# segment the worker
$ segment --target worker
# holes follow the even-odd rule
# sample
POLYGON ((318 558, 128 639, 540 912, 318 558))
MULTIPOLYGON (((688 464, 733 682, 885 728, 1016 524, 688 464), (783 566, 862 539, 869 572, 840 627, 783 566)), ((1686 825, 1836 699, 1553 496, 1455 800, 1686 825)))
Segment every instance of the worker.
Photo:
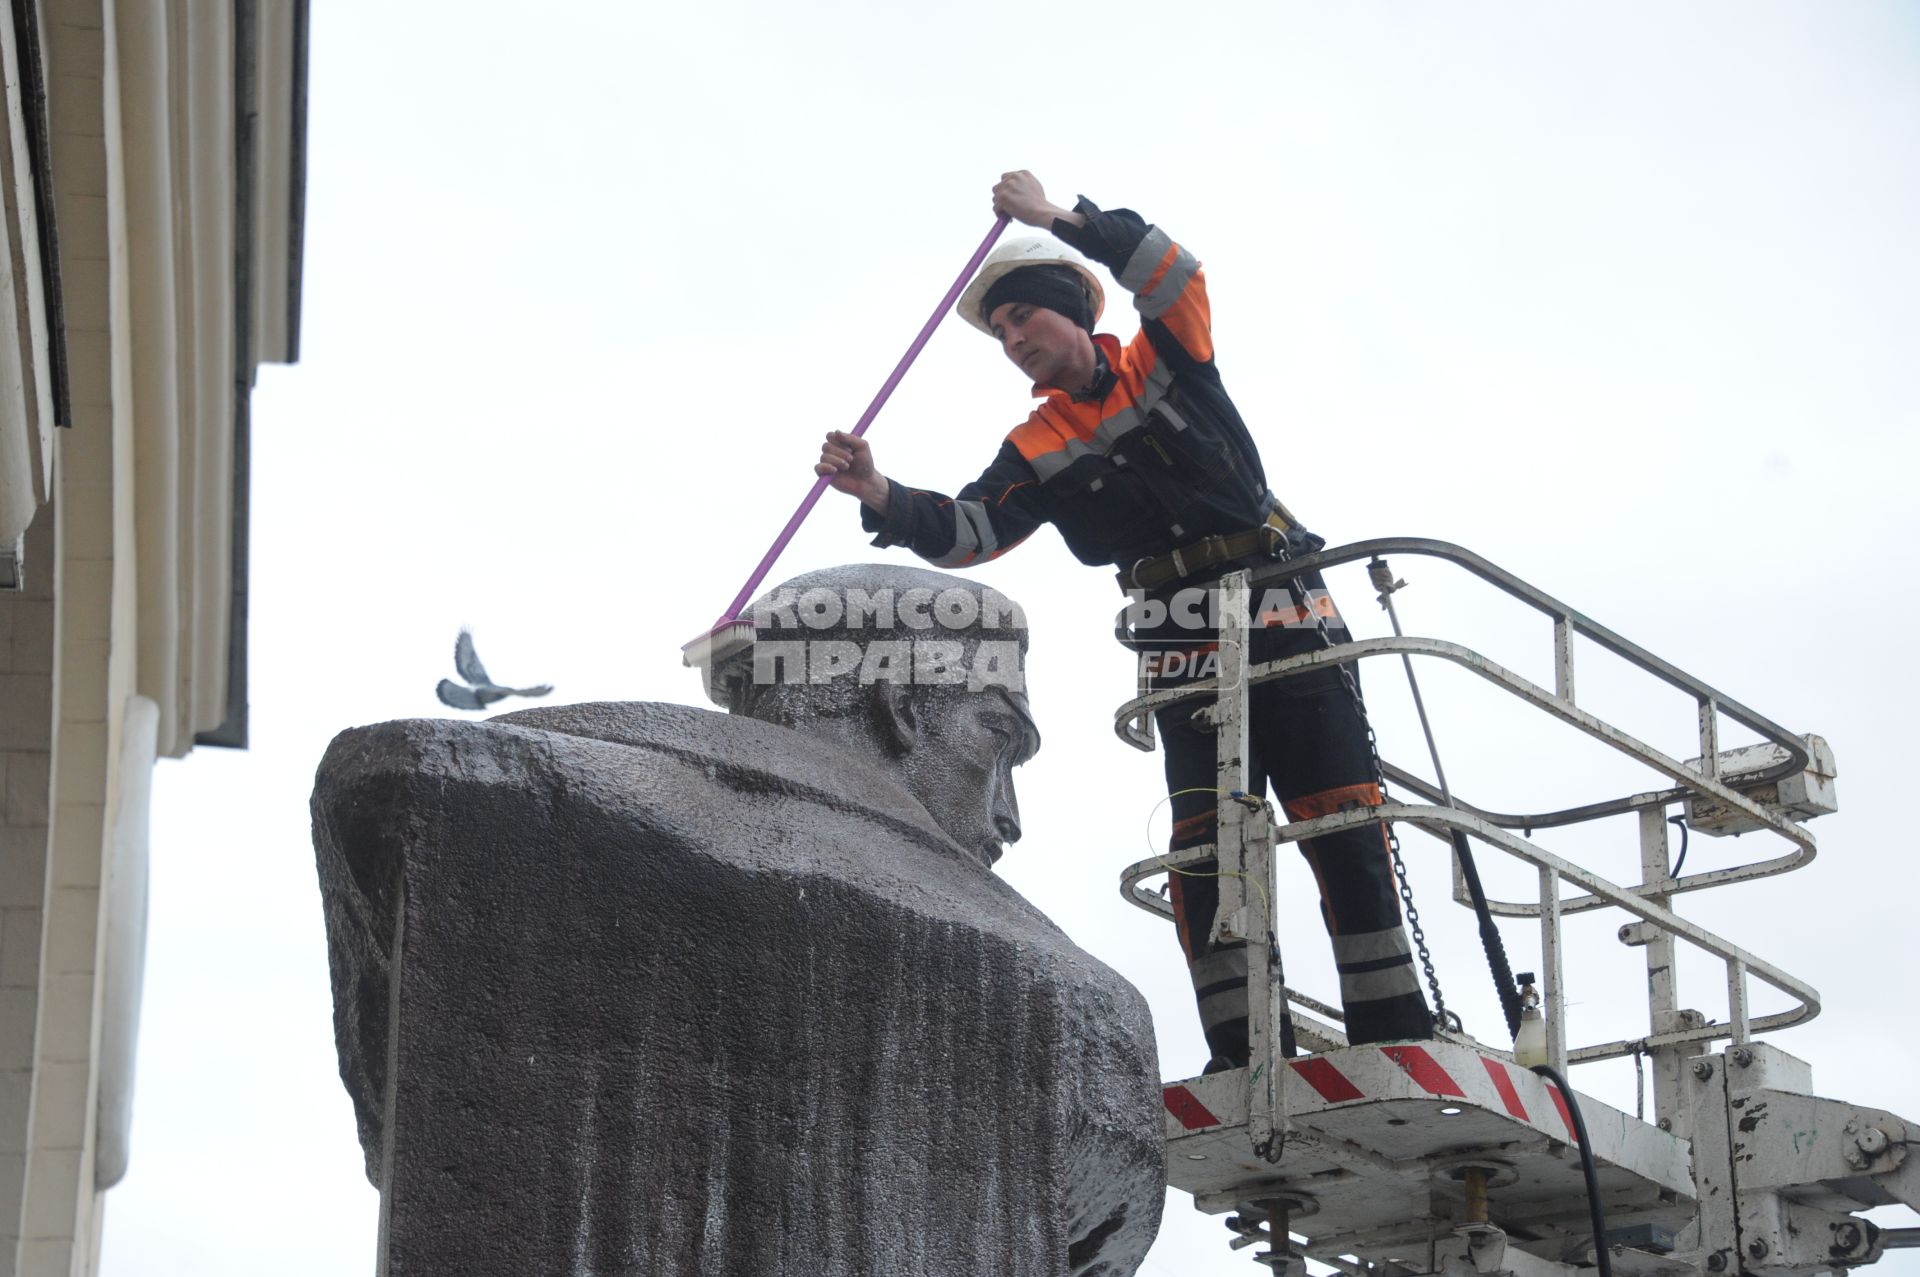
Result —
MULTIPOLYGON (((997 341, 1042 401, 1005 439, 986 471, 952 497, 892 481, 877 469, 869 443, 843 432, 829 432, 815 471, 862 502, 862 521, 877 546, 904 545, 938 568, 962 567, 992 561, 1050 522, 1082 563, 1117 567, 1122 588, 1164 606, 1144 629, 1145 673, 1158 688, 1209 676, 1215 635, 1190 608, 1167 606, 1183 590, 1204 589, 1224 574, 1324 544, 1300 528, 1269 489, 1260 456, 1216 368, 1204 272, 1191 253, 1129 209, 1103 210, 1083 197, 1071 211, 1051 203, 1033 174, 1017 170, 992 187, 994 211, 1054 236, 1004 242, 989 257, 958 303, 961 317, 997 341), (1142 325, 1129 342, 1095 330, 1105 290, 1081 254, 1105 267, 1133 297, 1142 325)), ((1371 823, 1301 843, 1315 877, 1338 968, 1347 1035, 1355 1043, 1431 1037, 1433 1027, 1404 930, 1384 825, 1371 823)), ((1249 789, 1270 781, 1289 818, 1299 820, 1383 802, 1355 672, 1331 667, 1253 687, 1249 707, 1249 789)), ((1214 1071, 1248 1062, 1245 944, 1215 936, 1218 883, 1211 860, 1171 877, 1174 910, 1214 1071)), ((1189 702, 1157 713, 1174 820, 1171 846, 1177 850, 1215 841, 1215 744, 1189 702)), ((1307 573, 1277 607, 1262 598, 1250 644, 1250 660, 1261 663, 1350 639, 1317 573, 1307 573)))

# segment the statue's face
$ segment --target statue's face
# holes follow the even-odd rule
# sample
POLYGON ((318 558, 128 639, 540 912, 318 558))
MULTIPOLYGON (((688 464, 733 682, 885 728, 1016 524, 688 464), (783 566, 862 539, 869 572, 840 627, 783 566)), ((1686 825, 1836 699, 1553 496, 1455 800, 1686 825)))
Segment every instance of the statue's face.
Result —
POLYGON ((998 860, 1006 845, 1021 836, 1012 769, 1028 760, 1038 749, 1039 737, 1023 698, 995 687, 976 694, 938 698, 925 703, 918 720, 917 738, 902 763, 909 789, 949 837, 988 867, 998 860))

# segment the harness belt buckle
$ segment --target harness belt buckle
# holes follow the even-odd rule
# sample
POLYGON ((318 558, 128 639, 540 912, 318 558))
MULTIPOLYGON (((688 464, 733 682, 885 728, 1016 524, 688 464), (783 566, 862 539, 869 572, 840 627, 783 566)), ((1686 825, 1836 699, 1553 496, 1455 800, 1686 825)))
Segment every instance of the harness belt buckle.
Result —
POLYGON ((1181 579, 1189 575, 1181 549, 1175 548, 1168 556, 1171 560, 1175 571, 1176 579, 1181 579))

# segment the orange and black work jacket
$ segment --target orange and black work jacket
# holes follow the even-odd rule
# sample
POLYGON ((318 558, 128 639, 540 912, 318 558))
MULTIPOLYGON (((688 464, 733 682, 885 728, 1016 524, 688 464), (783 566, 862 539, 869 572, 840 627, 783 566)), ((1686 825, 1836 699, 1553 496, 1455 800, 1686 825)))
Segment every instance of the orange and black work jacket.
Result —
POLYGON ((1079 561, 1125 568, 1212 535, 1237 533, 1264 522, 1273 505, 1258 452, 1215 367, 1205 280, 1197 259, 1129 209, 1103 211, 1082 197, 1076 209, 1088 219, 1084 228, 1057 220, 1052 233, 1108 269, 1133 296, 1142 327, 1126 344, 1107 334, 1095 335, 1098 374, 1085 396, 1036 385, 1039 406, 1011 432, 983 474, 952 497, 892 482, 886 516, 862 505, 863 524, 878 546, 905 545, 938 568, 962 567, 990 561, 1017 545, 1044 523, 1053 523, 1079 561))

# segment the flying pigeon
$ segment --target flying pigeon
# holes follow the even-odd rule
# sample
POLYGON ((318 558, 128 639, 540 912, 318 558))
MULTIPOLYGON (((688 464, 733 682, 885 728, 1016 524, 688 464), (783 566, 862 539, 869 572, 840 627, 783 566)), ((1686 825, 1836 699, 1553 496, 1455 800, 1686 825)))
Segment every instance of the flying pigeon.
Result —
POLYGON ((553 690, 552 685, 546 684, 523 688, 510 688, 493 683, 477 655, 470 630, 462 628, 455 643, 455 666, 460 677, 473 686, 465 686, 450 679, 440 680, 437 689, 439 699, 449 707, 466 710, 481 710, 490 704, 510 696, 543 697, 553 690))

